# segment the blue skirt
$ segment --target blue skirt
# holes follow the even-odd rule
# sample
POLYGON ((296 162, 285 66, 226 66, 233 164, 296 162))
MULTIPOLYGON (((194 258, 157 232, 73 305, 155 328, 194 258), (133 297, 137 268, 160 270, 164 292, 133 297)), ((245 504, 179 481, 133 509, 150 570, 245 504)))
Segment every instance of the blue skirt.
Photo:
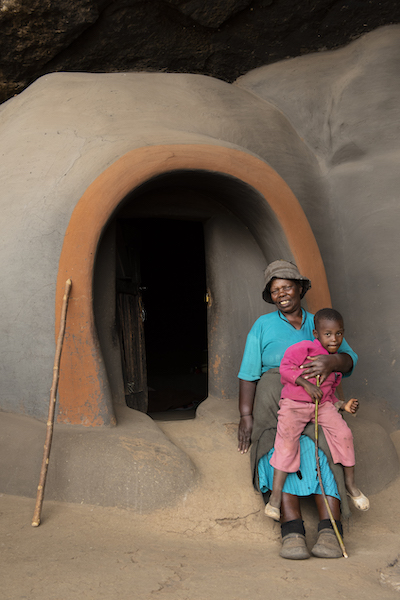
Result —
MULTIPOLYGON (((287 477, 282 491, 297 496, 307 496, 315 494, 321 494, 321 490, 319 485, 316 467, 315 452, 315 444, 308 436, 302 435, 300 438, 300 468, 301 480, 297 473, 289 473, 287 477)), ((273 474, 274 470, 269 461, 275 449, 271 449, 269 453, 261 458, 258 463, 259 485, 262 493, 272 490, 273 474)), ((325 454, 319 449, 319 458, 321 474, 325 492, 327 496, 335 497, 340 500, 335 479, 329 467, 325 454)))

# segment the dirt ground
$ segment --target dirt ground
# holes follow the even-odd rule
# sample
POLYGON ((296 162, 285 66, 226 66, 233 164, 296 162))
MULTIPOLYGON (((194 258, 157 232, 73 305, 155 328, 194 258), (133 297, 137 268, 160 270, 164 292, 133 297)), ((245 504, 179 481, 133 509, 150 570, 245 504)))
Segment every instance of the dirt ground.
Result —
MULTIPOLYGON (((42 523, 38 529, 31 526, 34 500, 21 497, 1 495, 1 584, 0 597, 5 600, 69 600, 76 598, 87 600, 169 599, 180 600, 227 600, 288 598, 370 600, 399 597, 400 587, 400 478, 379 494, 371 497, 371 510, 366 514, 354 513, 349 525, 345 527, 345 544, 350 557, 331 560, 312 558, 305 561, 290 561, 279 558, 279 525, 267 520, 260 511, 237 520, 210 524, 209 529, 199 531, 195 528, 177 532, 169 520, 164 520, 162 513, 143 516, 122 509, 52 502, 45 502, 42 523), (255 533, 257 523, 270 533, 266 536, 255 533)), ((315 520, 311 505, 305 505, 305 516, 309 546, 315 539, 315 520)))
MULTIPOLYGON (((235 408, 227 421, 227 407, 216 408, 204 406, 203 416, 184 423, 176 422, 159 423, 166 435, 188 453, 199 469, 198 485, 176 504, 168 507, 160 496, 160 509, 140 515, 132 509, 51 501, 45 498, 41 524, 37 529, 31 526, 35 501, 31 498, 0 494, 0 600, 214 600, 299 599, 322 600, 371 600, 400 597, 400 476, 378 494, 370 495, 371 507, 367 514, 354 510, 350 521, 344 524, 344 540, 349 558, 327 560, 313 557, 305 561, 291 561, 280 558, 280 525, 264 516, 261 497, 252 490, 248 457, 237 452, 235 408)), ((315 543, 317 524, 316 510, 312 499, 304 499, 302 506, 309 549, 315 543)), ((398 454, 400 449, 400 429, 390 435, 398 454)), ((52 467, 62 468, 61 462, 52 467)))

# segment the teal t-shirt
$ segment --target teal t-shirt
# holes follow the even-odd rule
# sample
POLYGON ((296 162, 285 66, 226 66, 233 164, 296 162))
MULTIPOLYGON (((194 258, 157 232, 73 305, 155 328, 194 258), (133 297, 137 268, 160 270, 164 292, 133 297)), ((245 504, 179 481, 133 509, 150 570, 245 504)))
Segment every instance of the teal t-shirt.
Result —
MULTIPOLYGON (((298 342, 306 340, 314 340, 314 315, 302 309, 303 317, 302 325, 299 330, 295 329, 281 312, 277 311, 261 316, 254 324, 248 335, 238 378, 248 381, 258 381, 262 374, 272 368, 279 368, 283 356, 288 347, 298 342)), ((353 369, 359 359, 344 338, 338 352, 349 354, 353 361, 353 369)))

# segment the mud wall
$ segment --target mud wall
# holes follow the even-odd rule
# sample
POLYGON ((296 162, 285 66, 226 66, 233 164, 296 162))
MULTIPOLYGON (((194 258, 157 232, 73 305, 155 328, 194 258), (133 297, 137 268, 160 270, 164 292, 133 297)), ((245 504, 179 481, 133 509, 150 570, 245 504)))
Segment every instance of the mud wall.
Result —
POLYGON ((294 59, 256 70, 240 79, 237 84, 280 107, 316 157, 319 165, 319 182, 323 191, 317 203, 302 203, 317 239, 327 271, 333 303, 344 314, 347 338, 359 354, 360 360, 355 373, 345 384, 348 392, 380 404, 383 410, 387 409, 386 402, 398 412, 400 403, 397 391, 400 383, 398 370, 400 322, 397 316, 397 300, 400 290, 398 258, 400 247, 400 205, 399 200, 400 178, 398 167, 400 152, 400 108, 399 55, 400 27, 385 27, 370 34, 341 50, 294 59))
MULTIPOLYGON (((296 196, 304 210, 318 242, 326 267, 334 305, 345 314, 347 339, 360 354, 360 366, 346 385, 350 391, 374 402, 379 398, 396 412, 398 408, 398 344, 397 296, 400 291, 396 263, 399 235, 398 195, 399 116, 398 49, 400 32, 397 26, 375 31, 342 50, 285 61, 251 72, 233 85, 202 76, 163 74, 55 74, 43 77, 0 109, 1 180, 3 185, 1 234, 3 242, 2 262, 3 300, 1 314, 1 409, 45 419, 54 348, 54 302, 56 275, 64 236, 72 211, 87 188, 103 171, 130 150, 156 144, 209 144, 223 148, 234 148, 259 157, 277 171, 296 196)), ((241 220, 265 255, 265 261, 280 257, 264 245, 271 231, 266 214, 263 222, 250 200, 246 206, 238 194, 228 210, 240 205, 241 220)), ((279 233, 276 248, 286 243, 279 233)), ((232 376, 237 368, 232 362, 232 376)))
MULTIPOLYGON (((108 167, 130 150, 154 144, 210 144, 219 148, 236 149, 265 158, 299 197, 308 198, 315 194, 315 160, 286 118, 273 106, 225 83, 207 77, 184 75, 131 74, 92 75, 79 74, 55 74, 39 80, 19 96, 3 105, 0 114, 2 164, 1 174, 4 187, 2 233, 4 242, 3 265, 4 287, 7 291, 2 314, 2 352, 1 371, 4 393, 1 400, 3 410, 23 413, 45 419, 54 348, 54 293, 59 259, 65 233, 74 207, 90 184, 108 167)), ((252 224, 252 236, 264 251, 275 238, 266 209, 258 210, 250 197, 246 211, 246 197, 238 192, 228 198, 233 212, 239 213, 246 227, 252 224)), ((235 382, 238 365, 231 363, 230 372, 235 382)), ((273 245, 280 254, 285 244, 282 234, 278 234, 283 246, 273 245)), ((75 394, 81 385, 77 379, 75 394)))

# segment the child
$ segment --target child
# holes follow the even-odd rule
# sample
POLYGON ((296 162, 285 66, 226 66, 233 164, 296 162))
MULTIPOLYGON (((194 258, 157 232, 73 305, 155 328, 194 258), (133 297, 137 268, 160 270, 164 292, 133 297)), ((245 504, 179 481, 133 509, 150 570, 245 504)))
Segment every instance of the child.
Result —
POLYGON ((315 409, 314 404, 317 398, 320 404, 318 412, 318 422, 322 427, 332 455, 333 463, 342 463, 347 492, 356 507, 361 510, 369 510, 369 501, 356 486, 354 480, 354 468, 355 460, 352 433, 337 409, 345 410, 350 413, 355 413, 358 409, 358 400, 352 399, 346 403, 338 401, 333 394, 342 377, 341 373, 332 373, 322 382, 320 387, 301 376, 302 372, 300 366, 310 357, 325 354, 333 354, 337 352, 342 342, 344 333, 343 319, 339 312, 332 309, 322 309, 316 313, 314 320, 315 328, 313 332, 316 339, 312 342, 304 341, 295 344, 287 349, 280 365, 281 381, 284 386, 282 390, 274 450, 270 463, 274 468, 273 487, 269 502, 265 508, 265 515, 279 521, 282 490, 288 472, 298 472, 300 464, 299 438, 306 424, 314 419, 315 409))

